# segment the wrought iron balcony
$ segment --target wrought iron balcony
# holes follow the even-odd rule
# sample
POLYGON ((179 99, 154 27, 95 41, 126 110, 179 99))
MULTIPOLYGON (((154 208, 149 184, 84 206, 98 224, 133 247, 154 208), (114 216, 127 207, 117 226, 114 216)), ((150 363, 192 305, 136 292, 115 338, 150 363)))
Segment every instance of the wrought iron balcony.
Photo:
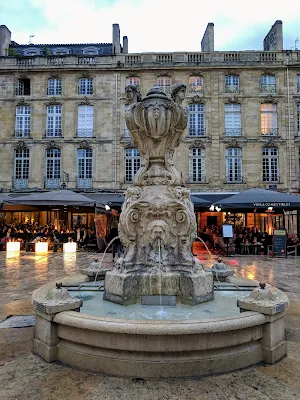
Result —
POLYGON ((199 93, 203 94, 203 86, 201 85, 189 85, 189 92, 192 93, 199 93))
POLYGON ((276 93, 276 84, 261 84, 261 93, 276 93))
POLYGON ((93 131, 94 133, 93 129, 89 128, 91 129, 83 128, 79 128, 81 129, 77 129, 77 137, 93 137, 93 131))
POLYGON ((45 134, 46 137, 62 137, 62 129, 56 129, 48 128, 50 129, 46 129, 45 134))
POLYGON ((187 183, 194 184, 199 183, 204 184, 206 183, 206 179, 205 175, 200 175, 200 176, 197 174, 192 174, 189 178, 189 182, 187 183))
POLYGON ((27 189, 28 187, 29 180, 28 179, 14 178, 13 179, 13 188, 18 190, 23 189, 27 189))
POLYGON ((61 183, 61 179, 59 178, 45 178, 44 184, 45 188, 49 189, 60 188, 61 183))
POLYGON ((241 136, 242 133, 242 129, 240 128, 225 128, 225 135, 228 136, 241 136))
POLYGON ((225 84, 225 93, 238 93, 240 92, 240 88, 239 85, 233 84, 225 84))
POLYGON ((14 133, 16 138, 30 138, 30 128, 28 129, 15 129, 14 133))
POLYGON ((205 128, 189 128, 188 133, 189 131, 189 136, 204 136, 206 131, 205 128))
POLYGON ((243 182, 242 177, 241 175, 236 175, 238 174, 234 175, 234 176, 232 175, 226 176, 226 183, 241 183, 243 182))
POLYGON ((264 136, 278 136, 278 133, 279 129, 277 128, 262 128, 261 133, 264 136))
POLYGON ((89 189, 93 187, 92 178, 77 178, 77 188, 84 189, 89 189))

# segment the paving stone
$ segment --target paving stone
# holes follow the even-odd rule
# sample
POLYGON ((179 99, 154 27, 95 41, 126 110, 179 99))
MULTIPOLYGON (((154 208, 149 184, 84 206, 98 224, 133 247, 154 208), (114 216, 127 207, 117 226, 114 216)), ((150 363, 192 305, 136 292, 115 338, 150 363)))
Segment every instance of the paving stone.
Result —
POLYGON ((8 318, 4 321, 0 323, 0 329, 11 328, 21 328, 35 326, 36 318, 33 314, 29 316, 13 316, 8 318))

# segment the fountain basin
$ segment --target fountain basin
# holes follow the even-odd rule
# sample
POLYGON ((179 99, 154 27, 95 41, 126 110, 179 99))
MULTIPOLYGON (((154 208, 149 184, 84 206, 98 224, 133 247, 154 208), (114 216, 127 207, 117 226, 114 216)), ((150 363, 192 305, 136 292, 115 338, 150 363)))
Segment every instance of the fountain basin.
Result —
MULTIPOLYGON (((64 311, 53 314, 46 314, 39 309, 38 304, 43 301, 51 288, 55 287, 55 281, 38 289, 33 295, 33 306, 36 310, 37 318, 34 342, 34 352, 48 361, 59 361, 72 366, 96 372, 120 376, 148 378, 198 376, 227 372, 246 367, 263 361, 275 362, 286 354, 286 346, 283 321, 284 310, 272 315, 254 311, 246 311, 239 314, 209 318, 170 320, 142 320, 97 316, 75 311, 64 311)), ((62 279, 62 284, 75 284, 83 281, 82 274, 77 277, 62 279)))

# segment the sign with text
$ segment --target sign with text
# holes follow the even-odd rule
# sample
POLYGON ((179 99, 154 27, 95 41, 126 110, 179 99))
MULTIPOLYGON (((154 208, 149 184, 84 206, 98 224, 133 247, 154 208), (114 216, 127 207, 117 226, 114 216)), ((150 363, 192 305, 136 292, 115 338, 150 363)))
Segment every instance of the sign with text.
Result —
POLYGON ((278 255, 285 256, 286 258, 287 237, 287 233, 285 229, 275 229, 273 235, 273 254, 274 256, 278 255))
POLYGON ((234 237, 233 232, 233 225, 229 224, 223 224, 222 227, 222 234, 223 238, 232 238, 234 237))

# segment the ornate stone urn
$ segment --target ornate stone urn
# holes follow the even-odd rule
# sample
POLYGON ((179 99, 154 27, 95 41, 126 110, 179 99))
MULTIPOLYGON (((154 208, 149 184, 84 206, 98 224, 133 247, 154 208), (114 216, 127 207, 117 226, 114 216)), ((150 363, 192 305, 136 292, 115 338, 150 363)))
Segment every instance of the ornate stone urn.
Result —
POLYGON ((128 86, 126 90, 128 102, 125 113, 126 123, 135 144, 140 150, 142 162, 141 167, 135 175, 133 187, 128 188, 119 223, 119 234, 124 250, 123 257, 119 258, 113 270, 106 273, 104 299, 123 304, 139 301, 141 296, 168 295, 176 296, 182 303, 196 304, 213 299, 213 277, 211 272, 205 272, 198 259, 194 258, 191 252, 192 243, 196 233, 196 224, 193 205, 190 199, 190 190, 180 186, 180 174, 174 166, 173 157, 187 123, 187 109, 181 105, 186 89, 184 85, 180 84, 174 87, 170 98, 158 87, 153 87, 143 100, 135 86, 128 86))

